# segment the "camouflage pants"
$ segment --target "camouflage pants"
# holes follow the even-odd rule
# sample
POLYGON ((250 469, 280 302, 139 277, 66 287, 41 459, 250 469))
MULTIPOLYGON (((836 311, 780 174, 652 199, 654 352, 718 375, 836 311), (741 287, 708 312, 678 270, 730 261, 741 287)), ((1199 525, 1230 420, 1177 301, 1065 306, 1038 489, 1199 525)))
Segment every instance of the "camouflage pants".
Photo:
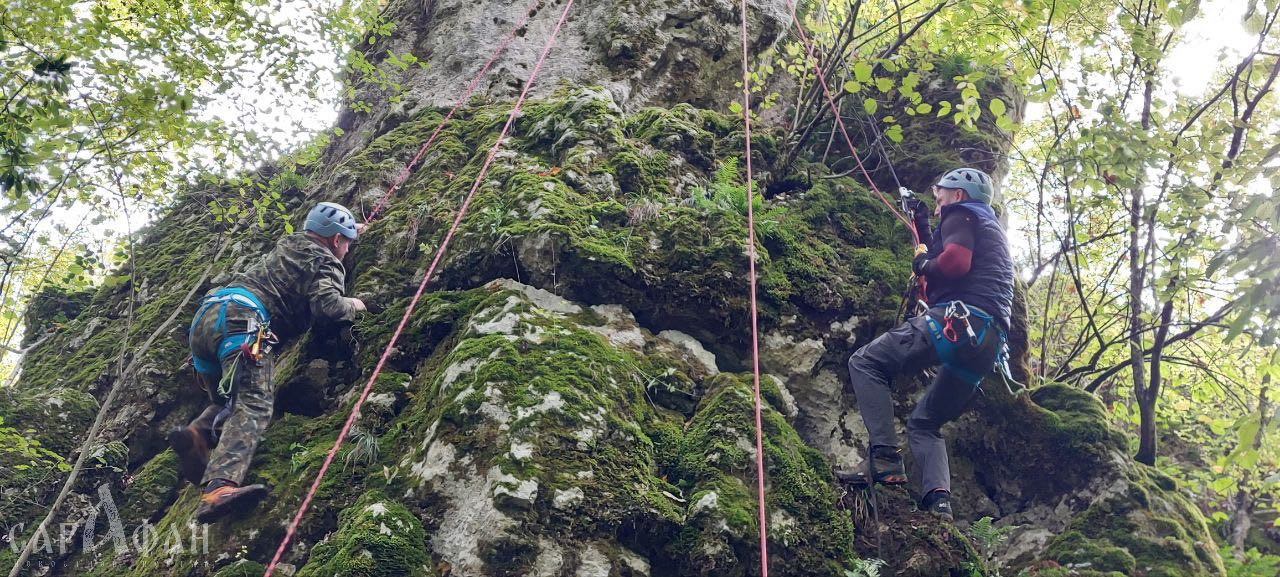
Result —
MULTIPOLYGON (((256 447, 272 416, 274 397, 272 378, 272 354, 265 350, 257 362, 240 353, 235 353, 221 360, 219 375, 202 374, 201 379, 209 394, 210 404, 190 425, 206 437, 215 441, 201 484, 206 484, 215 479, 224 479, 243 485, 256 447)), ((218 345, 224 334, 216 327, 218 314, 216 308, 211 308, 193 327, 190 342, 192 356, 216 360, 218 345)), ((227 332, 243 331, 249 320, 256 314, 250 309, 231 304, 226 309, 227 332)))

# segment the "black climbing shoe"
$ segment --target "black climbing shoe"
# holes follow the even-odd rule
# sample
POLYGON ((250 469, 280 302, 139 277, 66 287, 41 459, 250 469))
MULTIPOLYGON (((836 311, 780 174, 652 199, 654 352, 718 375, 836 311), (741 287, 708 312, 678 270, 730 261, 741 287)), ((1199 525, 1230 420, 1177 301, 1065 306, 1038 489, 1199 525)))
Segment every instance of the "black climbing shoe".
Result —
POLYGON ((901 485, 907 483, 907 478, 902 457, 897 447, 879 445, 872 448, 871 453, 871 476, 875 483, 887 485, 901 485))
POLYGON ((860 489, 868 487, 870 484, 865 465, 850 469, 838 469, 834 471, 836 477, 838 482, 847 487, 860 489))
POLYGON ((197 520, 201 523, 212 523, 229 514, 245 512, 255 507, 270 492, 265 485, 257 484, 242 487, 229 483, 205 491, 196 512, 197 520))
POLYGON ((208 463, 211 443, 204 435, 193 427, 187 426, 172 430, 168 438, 168 442, 179 458, 182 476, 194 485, 199 486, 208 463))
POLYGON ((954 520, 950 498, 950 492, 940 489, 929 492, 923 499, 921 505, 921 509, 935 516, 950 522, 954 520))

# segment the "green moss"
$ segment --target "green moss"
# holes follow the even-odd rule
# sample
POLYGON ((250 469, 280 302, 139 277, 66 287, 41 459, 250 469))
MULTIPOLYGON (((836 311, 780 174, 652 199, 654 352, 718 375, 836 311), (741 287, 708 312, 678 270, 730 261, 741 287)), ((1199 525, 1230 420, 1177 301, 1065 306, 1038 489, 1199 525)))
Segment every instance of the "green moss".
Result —
MULTIPOLYGON (((671 546, 671 556, 690 559, 685 571, 696 570, 700 564, 713 562, 705 553, 717 551, 725 536, 719 523, 728 529, 729 547, 745 551, 758 530, 754 461, 754 410, 751 377, 721 374, 710 381, 706 395, 686 430, 670 426, 657 428, 654 438, 659 465, 673 483, 686 491, 693 511, 699 511, 689 519, 697 531, 685 530, 671 546)), ((769 481, 768 508, 775 519, 771 534, 771 550, 789 570, 802 574, 837 574, 852 564, 853 529, 848 516, 835 507, 837 498, 830 483, 829 466, 819 454, 806 446, 782 416, 767 405, 763 414, 767 477, 769 481), (795 522, 778 522, 779 514, 795 522)), ((765 402, 777 402, 777 386, 769 383, 761 386, 765 402)), ((750 559, 738 559, 739 564, 751 566, 750 559)))
POLYGON ((1044 557, 1065 564, 1078 564, 1090 563, 1089 567, 1104 571, 1123 571, 1129 574, 1172 576, 1218 576, 1226 574, 1221 559, 1209 547, 1213 542, 1203 518, 1198 511, 1179 494, 1162 490, 1151 480, 1144 468, 1138 468, 1128 479, 1131 490, 1098 503, 1074 519, 1069 530, 1051 541, 1044 557))
POLYGON ((178 458, 172 450, 165 450, 145 464, 131 476, 124 493, 123 509, 131 519, 151 519, 159 516, 168 505, 175 499, 180 482, 178 458))
POLYGON ((1111 545, 1098 543, 1087 538, 1078 531, 1072 531, 1057 537, 1044 555, 1068 566, 1081 566, 1103 572, 1115 571, 1125 574, 1132 574, 1138 566, 1134 556, 1124 549, 1111 545))
POLYGON ((339 530, 327 540, 316 544, 307 563, 298 572, 298 577, 327 577, 333 575, 356 577, 429 576, 426 535, 420 521, 400 503, 390 500, 381 492, 373 491, 366 494, 339 515, 339 530))
POLYGON ((83 435, 95 418, 99 405, 91 395, 71 388, 55 388, 43 390, 32 388, 20 387, 5 389, 0 387, 0 417, 11 426, 28 429, 30 437, 37 440, 46 448, 66 458, 78 447, 83 435))
POLYGON ((1031 391, 1031 400, 1052 414, 1045 416, 1044 425, 1053 429, 1054 433, 1072 449, 1085 450, 1095 450, 1100 447, 1124 451, 1126 444, 1123 435, 1109 426, 1105 408, 1097 397, 1078 388, 1063 384, 1051 383, 1031 391))
POLYGON ((54 329, 78 317, 91 300, 96 289, 74 290, 51 284, 32 296, 23 315, 24 323, 24 333, 21 347, 25 348, 39 339, 47 329, 54 329))
POLYGON ((225 567, 214 573, 213 577, 259 577, 265 573, 265 567, 259 563, 247 559, 243 559, 225 567))

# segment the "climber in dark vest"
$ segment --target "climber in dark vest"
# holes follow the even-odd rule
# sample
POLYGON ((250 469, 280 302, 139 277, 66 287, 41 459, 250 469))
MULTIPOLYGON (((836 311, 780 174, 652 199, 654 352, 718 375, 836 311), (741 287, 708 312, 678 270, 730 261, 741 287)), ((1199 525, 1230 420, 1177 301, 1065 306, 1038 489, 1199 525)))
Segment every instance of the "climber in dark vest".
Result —
POLYGON ((960 168, 945 174, 933 188, 939 227, 930 236, 928 217, 920 202, 914 211, 917 231, 930 242, 917 246, 912 270, 926 281, 927 310, 857 350, 848 360, 851 388, 868 431, 870 456, 864 469, 836 473, 842 480, 905 485, 907 478, 894 425, 891 386, 894 375, 940 365, 938 373, 906 421, 910 448, 923 477, 921 509, 951 521, 950 476, 946 446, 939 428, 962 414, 984 377, 1004 353, 1013 295, 1013 267, 1006 235, 990 205, 993 187, 989 175, 971 168, 960 168))
POLYGON ((210 403, 193 422, 170 433, 169 441, 180 460, 183 476, 204 490, 196 516, 201 523, 210 523, 231 512, 250 509, 269 493, 264 485, 242 486, 258 442, 271 419, 275 393, 272 381, 272 349, 280 343, 307 330, 314 319, 325 319, 340 324, 351 324, 356 313, 367 309, 360 299, 344 297, 345 270, 341 262, 363 228, 348 209, 335 203, 321 202, 308 213, 302 232, 282 237, 273 249, 248 269, 234 275, 227 286, 209 291, 201 302, 189 329, 191 353, 196 372, 209 394, 210 403))

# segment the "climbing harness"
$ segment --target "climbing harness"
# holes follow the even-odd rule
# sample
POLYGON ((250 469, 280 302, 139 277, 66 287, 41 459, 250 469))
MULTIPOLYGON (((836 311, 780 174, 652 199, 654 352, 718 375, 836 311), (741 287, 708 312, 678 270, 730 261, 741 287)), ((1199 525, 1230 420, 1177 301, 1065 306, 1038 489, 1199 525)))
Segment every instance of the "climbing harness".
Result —
POLYGON ((203 299, 188 330, 188 339, 210 311, 217 310, 215 328, 219 333, 216 360, 202 358, 193 354, 191 360, 194 369, 206 386, 211 387, 218 397, 225 400, 225 405, 214 418, 211 428, 215 439, 219 438, 223 422, 231 415, 236 397, 235 387, 242 359, 260 365, 263 356, 270 353, 272 346, 278 342, 276 335, 269 330, 270 318, 268 310, 252 292, 241 287, 225 287, 203 299), (242 327, 231 327, 226 318, 229 306, 237 306, 254 311, 254 316, 247 319, 242 327), (228 373, 222 375, 222 362, 237 355, 228 373), (214 376, 218 376, 217 383, 210 382, 214 376))
POLYGON ((195 328, 210 310, 216 309, 218 315, 215 327, 221 335, 217 349, 217 359, 207 359, 192 355, 192 362, 196 371, 203 375, 218 375, 221 371, 221 361, 238 352, 252 348, 254 361, 258 361, 262 344, 265 339, 275 337, 269 331, 270 317, 267 310, 253 293, 241 287, 227 287, 217 291, 203 300, 188 330, 188 338, 194 332, 195 328), (251 318, 242 330, 230 330, 227 323, 227 306, 235 305, 253 310, 257 319, 251 318))
MULTIPOLYGON (((926 319, 935 350, 943 367, 964 381, 976 387, 984 376, 965 365, 965 361, 971 361, 980 346, 986 343, 986 337, 989 329, 993 328, 994 318, 979 308, 969 306, 959 300, 946 303, 941 303, 930 308, 926 319), (975 317, 983 322, 980 332, 975 332, 970 317, 975 317), (965 332, 963 341, 957 325, 965 332)), ((999 327, 994 327, 997 333, 1004 333, 999 327)))
POLYGON ((999 374, 1011 395, 1015 393, 1012 385, 1017 385, 1021 390, 1027 387, 1014 379, 1009 364, 1010 357, 1007 333, 991 315, 981 309, 957 300, 929 307, 919 300, 918 306, 926 309, 926 319, 935 350, 943 367, 964 381, 977 387, 985 375, 966 366, 966 362, 974 360, 976 355, 987 343, 988 332, 994 332, 996 341, 990 345, 994 348, 995 356, 991 371, 999 374), (981 329, 975 332, 971 318, 976 318, 982 322, 981 329))
POLYGON ((518 116, 532 85, 538 76, 549 53, 566 21, 575 0, 568 0, 540 55, 531 72, 498 137, 490 149, 480 169, 451 226, 445 234, 423 279, 409 303, 401 320, 369 377, 336 439, 321 465, 297 512, 287 527, 286 532, 264 573, 264 577, 270 577, 278 565, 329 468, 360 413, 360 409, 369 396, 373 386, 419 302, 429 281, 435 276, 435 272, 486 176, 502 144, 505 140, 518 116))

